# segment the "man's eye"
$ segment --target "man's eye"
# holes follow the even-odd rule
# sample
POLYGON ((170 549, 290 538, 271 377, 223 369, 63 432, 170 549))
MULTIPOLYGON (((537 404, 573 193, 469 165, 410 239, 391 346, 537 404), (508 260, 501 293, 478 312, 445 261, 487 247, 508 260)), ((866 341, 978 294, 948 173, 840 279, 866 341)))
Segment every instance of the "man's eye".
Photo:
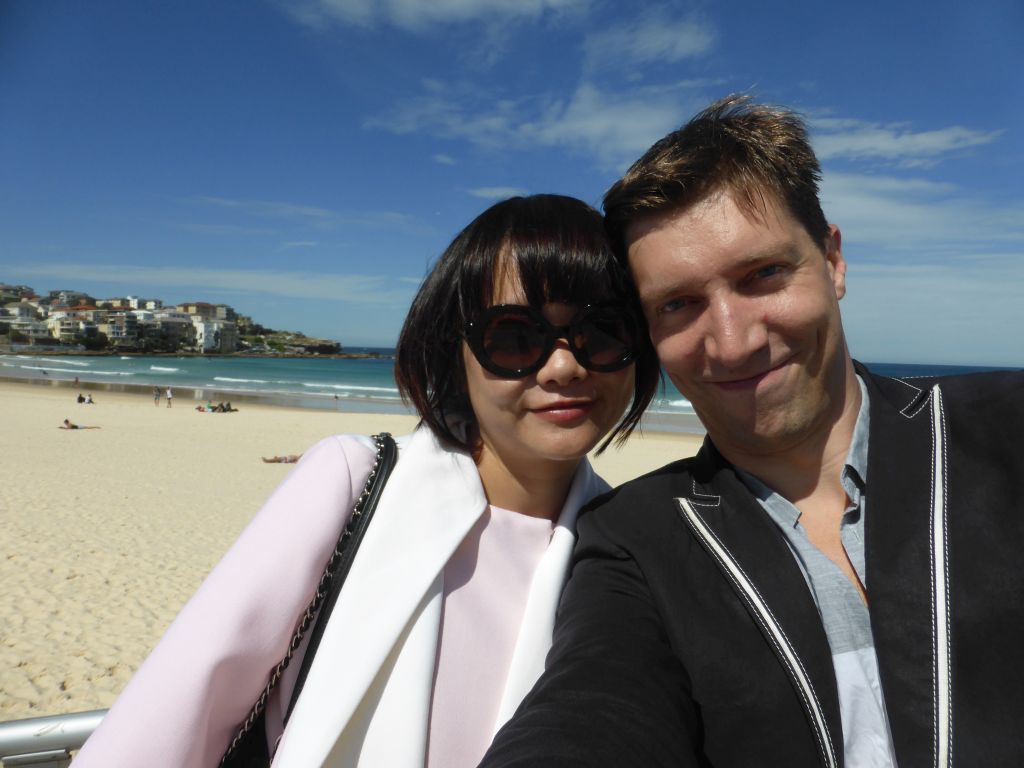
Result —
POLYGON ((659 314, 670 314, 678 311, 689 305, 691 303, 686 299, 678 298, 665 302, 659 309, 659 314))
POLYGON ((782 272, 783 266, 775 263, 758 269, 753 274, 754 279, 762 279, 771 277, 782 272))

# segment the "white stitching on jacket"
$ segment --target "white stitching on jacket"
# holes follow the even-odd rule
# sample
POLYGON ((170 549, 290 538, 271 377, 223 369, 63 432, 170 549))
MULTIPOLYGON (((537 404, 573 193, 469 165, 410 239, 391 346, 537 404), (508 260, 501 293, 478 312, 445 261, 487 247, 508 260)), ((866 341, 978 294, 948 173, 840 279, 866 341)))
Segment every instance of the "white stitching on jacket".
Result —
POLYGON ((946 433, 944 407, 940 388, 935 384, 930 395, 932 406, 932 497, 929 546, 932 572, 933 656, 934 715, 933 721, 935 768, 949 768, 952 764, 952 737, 951 642, 948 542, 948 506, 946 433))
POLYGON ((713 506, 719 506, 721 502, 721 496, 717 495, 700 493, 697 489, 697 483, 696 479, 691 479, 691 495, 693 496, 692 503, 702 506, 712 507, 713 506), (698 502, 695 497, 699 497, 709 501, 698 502))
POLYGON ((902 378, 893 378, 892 380, 896 381, 913 390, 915 395, 898 411, 907 418, 912 418, 918 414, 924 408, 928 401, 927 397, 913 412, 908 413, 907 410, 914 402, 917 397, 921 394, 922 390, 902 378))
POLYGON ((735 584, 753 610, 759 621, 768 631, 769 638, 796 684, 796 688, 812 716, 812 727, 825 763, 830 768, 837 766, 834 747, 821 705, 813 685, 800 659, 780 624, 750 578, 745 573, 740 565, 699 514, 688 499, 677 499, 684 517, 696 535, 705 542, 706 548, 719 563, 726 576, 735 584))

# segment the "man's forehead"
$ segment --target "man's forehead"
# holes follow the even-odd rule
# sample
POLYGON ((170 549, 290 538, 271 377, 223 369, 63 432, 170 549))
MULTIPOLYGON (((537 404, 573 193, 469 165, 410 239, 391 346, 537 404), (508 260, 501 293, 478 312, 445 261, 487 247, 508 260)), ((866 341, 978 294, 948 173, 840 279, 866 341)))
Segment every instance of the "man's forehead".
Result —
POLYGON ((784 224, 794 218, 785 205, 774 192, 757 190, 750 195, 727 187, 715 190, 687 204, 637 217, 625 228, 625 245, 628 252, 632 252, 632 246, 639 240, 653 232, 673 227, 682 219, 692 220, 694 216, 728 214, 737 211, 756 228, 769 227, 775 224, 784 224))

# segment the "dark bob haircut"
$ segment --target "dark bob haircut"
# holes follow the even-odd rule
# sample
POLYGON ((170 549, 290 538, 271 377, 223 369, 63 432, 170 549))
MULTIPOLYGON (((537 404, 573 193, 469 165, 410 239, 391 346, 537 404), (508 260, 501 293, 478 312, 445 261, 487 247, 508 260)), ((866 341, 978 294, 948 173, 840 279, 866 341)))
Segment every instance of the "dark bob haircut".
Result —
POLYGON ((623 442, 637 425, 660 381, 660 371, 628 273, 614 257, 599 213, 584 202, 557 194, 510 198, 487 209, 456 236, 429 273, 414 300, 399 337, 396 353, 395 378, 404 401, 415 408, 423 421, 444 445, 476 453, 477 431, 452 428, 459 419, 474 421, 466 394, 463 342, 466 323, 492 304, 496 289, 506 277, 520 284, 530 305, 539 308, 549 301, 583 305, 606 300, 622 301, 639 326, 633 401, 625 416, 600 447, 603 451, 613 439, 623 442))

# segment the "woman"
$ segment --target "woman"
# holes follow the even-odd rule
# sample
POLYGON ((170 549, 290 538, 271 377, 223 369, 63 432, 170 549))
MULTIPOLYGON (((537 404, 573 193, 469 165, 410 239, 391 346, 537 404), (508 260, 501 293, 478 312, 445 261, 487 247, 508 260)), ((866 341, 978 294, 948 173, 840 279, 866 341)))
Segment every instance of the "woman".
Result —
MULTIPOLYGON (((541 672, 570 555, 576 512, 585 501, 609 487, 592 472, 585 455, 603 440, 624 439, 636 425, 658 382, 658 372, 623 272, 610 252, 597 211, 572 198, 548 195, 507 200, 485 211, 453 241, 421 287, 400 335, 395 372, 400 391, 422 416, 416 432, 400 441, 399 458, 327 626, 283 735, 282 712, 290 700, 298 662, 294 660, 267 706, 267 736, 275 766, 473 766, 541 672)), ((76 767, 124 765, 215 766, 282 655, 340 531, 374 459, 367 439, 339 435, 310 448, 182 612, 77 758, 76 767)))

